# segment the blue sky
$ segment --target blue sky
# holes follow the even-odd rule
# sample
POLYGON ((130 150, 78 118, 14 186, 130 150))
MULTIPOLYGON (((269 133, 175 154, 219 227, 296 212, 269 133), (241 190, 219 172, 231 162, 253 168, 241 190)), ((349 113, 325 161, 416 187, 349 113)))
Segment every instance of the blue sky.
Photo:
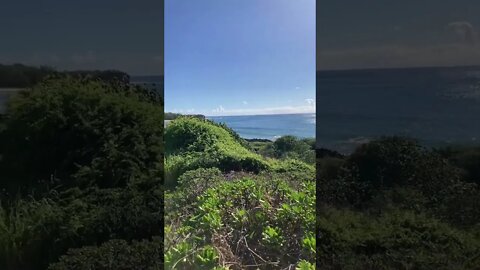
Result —
POLYGON ((88 0, 76 1, 54 0, 17 0, 13 1, 0 1, 0 63, 19 63, 35 65, 47 65, 55 67, 61 70, 88 69, 119 69, 134 75, 161 75, 163 71, 163 0, 144 0, 140 1, 124 0, 88 0))
POLYGON ((317 7, 317 20, 318 26, 317 69, 389 68, 394 67, 437 66, 480 65, 480 38, 479 34, 480 24, 480 0, 402 0, 321 0, 317 7))
POLYGON ((208 115, 244 115, 315 112, 315 0, 165 0, 165 103, 166 111, 185 113, 198 113, 208 115))

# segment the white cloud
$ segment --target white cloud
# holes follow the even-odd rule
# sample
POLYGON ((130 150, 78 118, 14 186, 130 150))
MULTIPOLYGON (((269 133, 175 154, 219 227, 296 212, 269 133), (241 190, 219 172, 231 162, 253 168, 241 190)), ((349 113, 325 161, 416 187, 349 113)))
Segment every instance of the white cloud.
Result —
POLYGON ((480 64, 480 44, 473 45, 462 43, 451 43, 438 45, 422 47, 408 46, 394 46, 396 45, 377 47, 370 47, 349 49, 337 50, 320 50, 317 57, 323 60, 318 63, 320 69, 345 69, 368 68, 382 68, 405 67, 438 66, 469 65, 476 65, 480 64))
POLYGON ((221 106, 213 110, 211 116, 239 115, 259 115, 282 114, 287 114, 310 113, 315 113, 315 106, 311 104, 307 104, 309 105, 291 106, 268 107, 262 108, 235 109, 227 109, 221 106))
POLYGON ((248 102, 246 101, 241 102, 245 105, 248 105, 248 102))
POLYGON ((467 44, 474 45, 477 43, 479 38, 477 33, 474 28, 473 25, 468 22, 464 21, 459 21, 455 22, 452 22, 448 24, 447 28, 453 30, 458 37, 459 37, 461 42, 463 42, 467 44))
POLYGON ((305 99, 305 102, 311 106, 315 106, 315 100, 313 99, 307 98, 309 99, 305 99))
POLYGON ((225 112, 225 108, 221 105, 220 106, 212 110, 213 113, 221 113, 225 112))
POLYGON ((301 89, 301 87, 297 86, 294 88, 297 90, 301 89))

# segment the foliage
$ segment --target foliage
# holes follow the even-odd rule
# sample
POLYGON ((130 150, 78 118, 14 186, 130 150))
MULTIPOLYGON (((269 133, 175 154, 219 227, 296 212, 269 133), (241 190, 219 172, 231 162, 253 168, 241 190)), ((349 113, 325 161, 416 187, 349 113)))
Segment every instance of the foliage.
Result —
POLYGON ((93 185, 108 187, 125 186, 130 180, 144 176, 160 178, 162 154, 162 144, 163 120, 161 107, 145 101, 133 92, 121 92, 112 85, 94 81, 69 78, 48 80, 36 86, 30 91, 13 99, 8 107, 5 128, 0 135, 0 149, 3 158, 0 167, 4 176, 14 182, 1 181, 1 186, 15 192, 19 188, 26 189, 34 186, 43 187, 61 184, 62 186, 93 185))
POLYGON ((53 193, 46 197, 39 200, 31 199, 16 199, 12 205, 2 207, 0 218, 0 227, 3 232, 0 241, 1 250, 0 255, 0 269, 41 269, 64 253, 68 248, 101 243, 110 239, 123 239, 127 240, 148 238, 152 235, 162 235, 163 217, 163 208, 162 189, 158 186, 146 191, 133 188, 115 189, 70 189, 59 194, 53 193))
POLYGON ((436 150, 440 155, 446 159, 452 164, 457 167, 461 169, 462 177, 465 181, 476 183, 477 185, 480 184, 480 146, 474 147, 450 146, 452 147, 448 147, 436 150))
POLYGON ((472 234, 454 229, 446 224, 420 214, 414 214, 408 211, 391 210, 377 217, 366 214, 353 212, 348 210, 338 210, 331 208, 322 208, 317 223, 319 242, 317 253, 319 255, 318 268, 323 269, 473 269, 480 263, 479 250, 479 239, 474 239, 472 234))
POLYGON ((309 164, 315 164, 315 139, 309 138, 300 139, 296 137, 289 135, 280 137, 273 142, 269 141, 251 140, 249 144, 251 149, 265 157, 280 159, 297 159, 309 164))
POLYGON ((72 249, 65 255, 60 258, 59 262, 54 263, 47 269, 54 270, 81 269, 82 270, 94 269, 117 270, 139 269, 158 270, 163 269, 163 244, 161 238, 155 237, 150 241, 145 240, 141 241, 133 241, 131 244, 124 240, 111 240, 99 246, 88 246, 77 249, 72 249))
POLYGON ((54 237, 62 227, 64 213, 55 203, 48 199, 40 200, 19 200, 9 207, 3 206, 0 210, 0 269, 33 269, 34 266, 50 257, 50 254, 56 251, 52 244, 54 237))
POLYGON ((411 185, 422 186, 431 192, 439 187, 447 185, 458 179, 455 168, 449 166, 441 157, 421 146, 413 140, 397 137, 385 137, 360 146, 349 158, 347 163, 358 168, 358 180, 362 182, 367 182, 373 186, 380 188, 391 187, 395 185, 411 185))
POLYGON ((173 120, 180 117, 186 116, 193 117, 201 119, 205 119, 205 116, 203 115, 198 114, 194 115, 184 115, 177 113, 165 112, 165 120, 173 120))
POLYGON ((166 176, 170 190, 166 193, 165 262, 166 269, 242 269, 250 267, 257 267, 261 269, 279 269, 296 265, 300 269, 312 269, 312 263, 315 259, 314 216, 315 189, 314 185, 315 173, 314 167, 299 160, 285 157, 280 160, 256 154, 251 146, 225 125, 190 117, 181 117, 172 121, 168 126, 165 133, 166 147, 166 159, 165 164, 166 176))
POLYGON ((363 145, 343 161, 336 160, 337 165, 327 173, 325 163, 332 158, 325 158, 318 161, 320 169, 320 192, 326 199, 336 196, 338 200, 357 206, 361 206, 369 202, 380 192, 386 189, 405 186, 415 188, 428 197, 433 207, 435 203, 442 200, 445 196, 445 188, 453 186, 460 181, 459 170, 450 164, 438 154, 423 147, 412 140, 398 137, 385 137, 363 145))
POLYGON ((11 101, 6 114, 0 120, 0 269, 46 269, 53 261, 52 269, 161 269, 163 245, 163 103, 153 98, 143 89, 130 86, 121 81, 106 82, 107 78, 98 78, 88 73, 72 77, 60 74, 45 80, 26 92, 21 93, 11 101))
POLYGON ((414 140, 396 137, 385 137, 370 142, 359 147, 350 155, 345 157, 326 151, 317 160, 317 187, 318 201, 317 232, 318 238, 317 253, 319 257, 317 268, 322 269, 473 269, 480 264, 480 236, 477 232, 480 224, 480 192, 478 186, 470 181, 455 164, 469 164, 466 159, 458 163, 455 152, 443 152, 422 147, 414 140))
POLYGON ((165 165, 167 174, 166 177, 167 184, 175 185, 177 177, 186 171, 200 168, 209 168, 216 167, 225 172, 242 170, 247 171, 258 172, 269 167, 269 162, 246 148, 227 130, 206 120, 202 120, 190 117, 182 117, 171 122, 165 130, 165 139, 166 143, 165 147, 166 157, 165 165))
MULTIPOLYGON (((262 269, 278 269, 298 262, 302 259, 313 261, 315 257, 314 225, 315 209, 314 211, 315 191, 313 182, 304 182, 298 189, 294 189, 281 179, 273 179, 251 178, 247 177, 229 181, 224 181, 207 190, 197 200, 196 207, 192 207, 187 219, 182 222, 175 232, 176 235, 190 235, 186 237, 180 236, 176 238, 167 236, 167 254, 178 257, 193 256, 204 249, 213 246, 219 255, 214 258, 216 263, 223 266, 242 267, 246 265, 255 265, 262 269)), ((192 258, 177 264, 178 269, 191 269, 196 261, 192 258)), ((169 265, 168 259, 165 265, 169 265)))

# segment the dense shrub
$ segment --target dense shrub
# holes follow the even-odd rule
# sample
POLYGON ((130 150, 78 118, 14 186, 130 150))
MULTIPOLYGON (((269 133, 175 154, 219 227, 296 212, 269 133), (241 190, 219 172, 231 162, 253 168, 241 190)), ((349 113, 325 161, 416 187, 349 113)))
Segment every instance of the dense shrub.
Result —
POLYGON ((269 162, 260 156, 252 152, 246 148, 232 136, 229 131, 209 121, 188 117, 182 117, 171 122, 166 129, 165 133, 166 149, 166 159, 165 164, 167 185, 175 185, 176 180, 182 173, 199 168, 207 168, 218 167, 222 172, 235 171, 246 171, 259 172, 270 167, 269 162))
POLYGON ((295 159, 311 164, 315 164, 315 139, 313 138, 300 139, 294 136, 288 135, 279 138, 274 141, 251 140, 249 143, 251 149, 265 157, 280 159, 295 159))
POLYGON ((29 200, 18 200, 7 205, 1 205, 0 212, 0 269, 41 269, 57 250, 53 243, 65 224, 65 214, 54 201, 47 199, 35 200, 31 199, 29 200))
POLYGON ((459 178, 455 168, 448 166, 447 162, 438 155, 421 146, 416 142, 412 140, 398 137, 385 137, 360 146, 348 159, 349 164, 358 168, 359 177, 359 181, 368 182, 374 186, 381 188, 390 187, 397 185, 424 185, 425 188, 433 186, 444 186, 459 178))
POLYGON ((317 267, 321 269, 454 269, 475 269, 480 263, 480 239, 476 238, 471 234, 454 229, 446 224, 420 214, 414 214, 408 211, 392 210, 377 217, 366 214, 353 212, 348 210, 338 210, 331 208, 322 208, 317 219, 318 239, 319 243, 317 252, 319 259, 317 267))
POLYGON ((7 113, 0 120, 0 257, 0 269, 45 269, 72 248, 71 254, 63 257, 53 269, 131 269, 134 265, 140 269, 160 269, 162 261, 163 221, 163 104, 138 87, 132 87, 121 81, 106 82, 107 78, 115 79, 116 73, 86 73, 73 77, 59 74, 42 82, 13 98, 8 105, 7 113), (154 235, 162 238, 155 242, 130 242, 144 239, 150 239, 154 235))
POLYGON ((131 244, 124 240, 111 240, 99 246, 88 246, 77 249, 70 249, 67 254, 61 257, 59 261, 50 265, 49 270, 64 270, 71 269, 88 270, 92 269, 105 270, 127 270, 131 269, 146 270, 158 270, 163 269, 163 243, 161 238, 155 237, 150 241, 145 240, 141 241, 133 241, 131 244))
POLYGON ((178 181, 179 185, 175 193, 177 197, 175 201, 180 207, 186 208, 189 206, 194 204, 198 198, 200 196, 209 188, 214 186, 224 179, 224 177, 219 169, 215 168, 199 168, 199 169, 188 171, 181 175, 178 181))
POLYGON ((475 183, 480 185, 480 147, 462 147, 460 146, 456 147, 448 147, 436 150, 452 164, 461 169, 462 174, 462 178, 466 181, 475 183))
POLYGON ((343 161, 336 160, 337 165, 331 169, 325 166, 330 158, 323 158, 318 161, 320 181, 319 189, 326 198, 332 197, 327 193, 336 193, 338 198, 345 200, 352 204, 361 205, 367 203, 384 190, 399 187, 411 187, 420 191, 429 198, 432 207, 438 202, 444 199, 446 188, 454 185, 460 181, 460 172, 456 167, 452 166, 438 154, 423 147, 412 140, 396 137, 386 137, 362 145, 343 161))
POLYGON ((12 100, 8 107, 4 128, 0 135, 0 150, 2 157, 0 168, 3 176, 0 185, 14 192, 21 188, 25 189, 33 186, 42 187, 60 184, 64 186, 95 185, 102 187, 113 187, 124 186, 132 179, 147 176, 153 178, 161 178, 162 152, 163 115, 162 107, 146 101, 133 92, 119 91, 114 85, 96 81, 68 78, 47 80, 12 100))
POLYGON ((205 191, 199 198, 188 219, 184 220, 174 231, 167 233, 173 227, 167 227, 166 250, 166 269, 176 263, 176 269, 191 269, 196 264, 198 255, 210 250, 208 262, 214 265, 238 267, 256 266, 262 269, 279 269, 297 264, 303 259, 313 262, 315 258, 315 239, 314 235, 315 215, 315 192, 314 183, 306 181, 296 190, 281 179, 270 179, 263 181, 259 178, 254 179, 244 178, 230 181, 224 181, 205 191), (177 260, 184 257, 187 259, 182 261, 177 260))
MULTIPOLYGON (((166 192, 165 261, 166 269, 226 269, 230 267, 241 269, 257 267, 261 269, 281 269, 295 266, 299 269, 312 269, 315 256, 314 215, 315 190, 314 186, 315 170, 313 166, 284 154, 280 160, 272 156, 262 156, 255 152, 255 146, 242 139, 233 131, 224 125, 190 117, 181 117, 172 121, 168 126, 165 133, 166 147, 166 159, 165 164, 166 176, 170 190, 166 192)), ((310 146, 304 141, 300 142, 309 150, 310 146)))
POLYGON ((30 199, 18 199, 3 207, 0 212, 0 228, 2 232, 0 236, 0 269, 44 269, 50 262, 55 260, 70 248, 101 243, 110 239, 123 239, 127 240, 148 238, 153 235, 163 235, 163 189, 159 186, 148 191, 140 190, 134 188, 112 189, 97 189, 93 188, 89 190, 71 189, 59 194, 54 193, 40 200, 30 199))
POLYGON ((318 199, 317 234, 319 243, 317 253, 320 259, 316 268, 325 269, 475 269, 480 263, 480 236, 477 232, 480 224, 480 193, 477 185, 468 180, 454 164, 470 164, 466 160, 456 163, 455 152, 442 152, 423 147, 413 140, 396 137, 385 137, 360 146, 351 155, 343 157, 324 150, 317 161, 317 189, 318 199))

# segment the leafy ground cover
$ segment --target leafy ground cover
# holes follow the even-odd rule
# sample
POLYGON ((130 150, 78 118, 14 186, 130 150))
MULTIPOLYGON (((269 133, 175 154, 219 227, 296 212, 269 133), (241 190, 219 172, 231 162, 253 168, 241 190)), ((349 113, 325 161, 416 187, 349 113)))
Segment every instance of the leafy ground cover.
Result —
POLYGON ((475 178, 479 169, 471 164, 478 164, 478 147, 466 147, 442 149, 427 149, 411 139, 396 137, 386 137, 372 141, 357 148, 351 155, 345 156, 326 151, 317 159, 317 242, 317 269, 477 269, 480 264, 480 191, 475 178))
POLYGON ((166 173, 169 186, 165 199, 165 269, 282 269, 287 268, 314 269, 315 255, 315 171, 313 166, 290 157, 278 159, 257 153, 251 149, 251 145, 224 126, 205 120, 187 117, 177 119, 170 123, 165 132, 166 148, 166 173))

